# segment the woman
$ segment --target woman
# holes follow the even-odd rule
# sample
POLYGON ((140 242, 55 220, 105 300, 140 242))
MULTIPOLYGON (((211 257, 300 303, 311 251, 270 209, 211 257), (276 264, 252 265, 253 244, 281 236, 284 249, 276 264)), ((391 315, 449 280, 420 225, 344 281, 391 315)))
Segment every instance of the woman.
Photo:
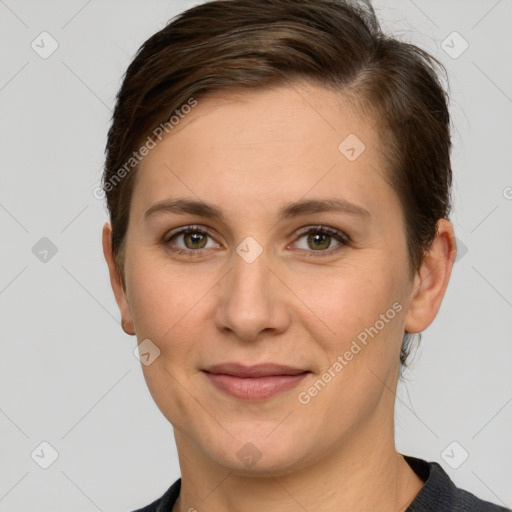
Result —
POLYGON ((156 404, 174 429, 182 476, 159 499, 139 511, 373 511, 505 511, 456 487, 439 465, 397 453, 394 442, 394 399, 401 368, 406 365, 412 333, 419 333, 433 323, 446 291, 456 254, 454 231, 449 219, 451 178, 449 117, 446 95, 437 76, 437 61, 417 47, 383 36, 370 4, 328 0, 218 0, 189 9, 144 43, 127 71, 118 98, 108 139, 103 184, 111 217, 103 231, 103 246, 124 331, 137 337, 144 376, 156 404))

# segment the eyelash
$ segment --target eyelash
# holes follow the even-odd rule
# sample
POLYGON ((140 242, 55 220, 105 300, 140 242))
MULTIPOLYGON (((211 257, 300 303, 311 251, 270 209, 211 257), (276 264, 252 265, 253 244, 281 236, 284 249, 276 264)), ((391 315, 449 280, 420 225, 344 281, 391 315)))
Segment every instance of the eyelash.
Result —
MULTIPOLYGON (((334 252, 341 249, 350 243, 350 238, 341 231, 323 226, 313 226, 303 229, 299 234, 297 240, 308 234, 315 233, 319 233, 328 235, 336 239, 341 245, 326 250, 310 251, 300 249, 300 251, 305 251, 310 254, 306 257, 322 257, 326 255, 330 255, 334 252)), ((171 244, 171 240, 185 233, 199 233, 202 235, 206 235, 213 239, 214 238, 210 232, 198 226, 191 225, 180 229, 172 234, 164 240, 164 244, 167 245, 171 244)), ((169 250, 178 255, 194 255, 206 249, 194 249, 171 248, 169 250)))

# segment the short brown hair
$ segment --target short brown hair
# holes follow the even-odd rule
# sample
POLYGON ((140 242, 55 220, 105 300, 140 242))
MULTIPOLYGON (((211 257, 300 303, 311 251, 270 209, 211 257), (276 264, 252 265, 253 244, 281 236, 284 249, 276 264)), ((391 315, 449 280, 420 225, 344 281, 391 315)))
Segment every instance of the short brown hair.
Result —
MULTIPOLYGON (((154 128, 167 122, 171 114, 192 99, 227 90, 264 88, 300 80, 308 80, 339 92, 361 109, 372 113, 379 131, 386 168, 386 178, 398 196, 405 219, 410 277, 417 272, 436 235, 436 221, 449 216, 452 178, 450 157, 451 145, 447 94, 437 73, 445 70, 441 63, 420 48, 384 34, 370 2, 350 0, 214 0, 201 4, 180 14, 144 43, 127 69, 117 99, 107 143, 103 185, 113 230, 112 241, 113 252, 124 283, 123 261, 124 245, 137 166, 127 172, 126 163, 147 137, 153 139, 154 128)), ((405 367, 411 340, 405 332, 400 359, 405 367)))

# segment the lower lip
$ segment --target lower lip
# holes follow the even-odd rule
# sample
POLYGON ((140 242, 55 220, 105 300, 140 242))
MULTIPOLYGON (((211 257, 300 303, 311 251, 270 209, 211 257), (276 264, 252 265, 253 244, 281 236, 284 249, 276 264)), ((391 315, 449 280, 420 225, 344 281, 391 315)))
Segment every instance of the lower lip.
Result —
POLYGON ((257 401, 270 398, 278 394, 294 388, 310 373, 308 372, 296 375, 284 375, 260 377, 256 378, 243 377, 239 377, 223 374, 216 374, 204 372, 214 386, 218 389, 233 397, 248 401, 257 401))

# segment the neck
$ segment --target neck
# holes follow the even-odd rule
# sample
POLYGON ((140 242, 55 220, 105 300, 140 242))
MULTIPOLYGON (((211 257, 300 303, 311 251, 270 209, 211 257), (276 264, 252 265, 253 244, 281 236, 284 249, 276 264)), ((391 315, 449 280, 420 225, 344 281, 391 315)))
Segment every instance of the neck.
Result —
POLYGON ((210 512, 278 510, 282 512, 295 512, 301 509, 322 512, 365 512, 372 510, 395 512, 404 512, 424 484, 394 447, 393 420, 387 422, 388 428, 383 428, 382 418, 375 415, 373 424, 368 424, 333 448, 326 456, 280 476, 274 476, 269 472, 264 476, 251 476, 241 475, 232 470, 214 463, 203 455, 181 432, 175 431, 182 477, 182 485, 179 497, 173 511, 206 510, 210 512))

